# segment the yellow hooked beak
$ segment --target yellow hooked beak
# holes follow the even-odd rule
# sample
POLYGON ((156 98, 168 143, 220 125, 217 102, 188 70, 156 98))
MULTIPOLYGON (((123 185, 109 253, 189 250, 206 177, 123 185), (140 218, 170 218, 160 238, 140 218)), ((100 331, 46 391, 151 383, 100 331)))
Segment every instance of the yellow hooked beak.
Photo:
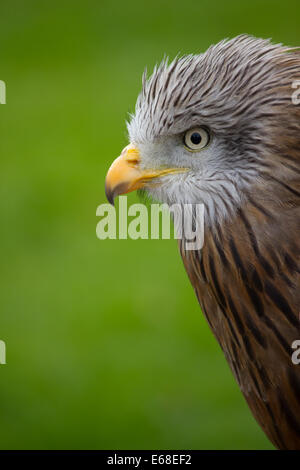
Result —
POLYGON ((142 170, 140 167, 140 155, 137 148, 130 144, 124 148, 121 154, 112 164, 107 173, 105 181, 105 192, 108 200, 113 206, 115 197, 141 188, 148 182, 158 177, 173 173, 180 173, 188 170, 184 168, 168 168, 162 169, 142 170))

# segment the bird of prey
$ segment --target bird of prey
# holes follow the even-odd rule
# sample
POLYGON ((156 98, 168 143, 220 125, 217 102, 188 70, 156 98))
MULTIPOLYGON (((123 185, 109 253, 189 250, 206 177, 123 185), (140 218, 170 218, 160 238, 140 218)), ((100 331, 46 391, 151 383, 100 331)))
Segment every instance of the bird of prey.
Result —
POLYGON ((292 98, 295 91, 294 81, 300 80, 300 54, 297 49, 243 35, 214 45, 202 54, 177 57, 170 63, 165 58, 149 78, 144 73, 142 89, 128 127, 130 143, 113 163, 106 176, 106 196, 111 203, 117 195, 141 188, 154 200, 169 204, 205 204, 204 244, 201 250, 186 250, 183 238, 179 243, 181 256, 201 307, 213 333, 220 345, 243 394, 254 416, 272 443, 279 449, 300 449, 300 365, 292 362, 293 342, 300 339, 300 237, 300 105, 292 98))

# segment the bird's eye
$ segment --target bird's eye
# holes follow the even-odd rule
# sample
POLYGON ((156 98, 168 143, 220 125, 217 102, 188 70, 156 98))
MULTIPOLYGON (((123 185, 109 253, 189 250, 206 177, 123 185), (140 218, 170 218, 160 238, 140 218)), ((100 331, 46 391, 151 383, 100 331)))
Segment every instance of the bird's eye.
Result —
POLYGON ((186 132, 184 136, 184 144, 187 148, 188 150, 193 151, 198 151, 202 149, 208 145, 210 140, 210 135, 207 129, 202 127, 192 129, 186 132))

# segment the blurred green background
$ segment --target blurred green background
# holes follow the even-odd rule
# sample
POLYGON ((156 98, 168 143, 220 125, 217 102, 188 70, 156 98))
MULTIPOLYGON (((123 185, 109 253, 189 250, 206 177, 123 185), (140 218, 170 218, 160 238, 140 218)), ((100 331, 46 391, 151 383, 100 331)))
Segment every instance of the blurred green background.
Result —
MULTIPOLYGON (((102 449, 106 448, 213 449, 267 449, 272 447, 250 414, 225 360, 202 315, 173 240, 101 241, 96 238, 96 207, 105 201, 104 180, 107 168, 127 142, 125 120, 134 107, 145 65, 150 68, 166 54, 173 57, 178 53, 197 53, 223 38, 246 32, 292 45, 300 44, 298 1, 193 1, 189 0, 157 1, 32 1, 0 0, 0 78, 7 83, 7 104, 0 107, 1 210, 1 250, 0 337, 7 345, 7 364, 0 366, 0 443, 1 449, 102 449)), ((129 194, 129 203, 137 200, 136 194, 129 194)))

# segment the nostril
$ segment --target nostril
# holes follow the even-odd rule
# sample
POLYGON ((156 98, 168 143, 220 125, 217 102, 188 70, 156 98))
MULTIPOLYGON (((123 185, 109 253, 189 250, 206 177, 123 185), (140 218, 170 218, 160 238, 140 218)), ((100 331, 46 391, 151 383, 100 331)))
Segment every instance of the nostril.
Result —
POLYGON ((140 162, 139 161, 137 158, 128 158, 127 160, 129 164, 136 165, 140 162))

